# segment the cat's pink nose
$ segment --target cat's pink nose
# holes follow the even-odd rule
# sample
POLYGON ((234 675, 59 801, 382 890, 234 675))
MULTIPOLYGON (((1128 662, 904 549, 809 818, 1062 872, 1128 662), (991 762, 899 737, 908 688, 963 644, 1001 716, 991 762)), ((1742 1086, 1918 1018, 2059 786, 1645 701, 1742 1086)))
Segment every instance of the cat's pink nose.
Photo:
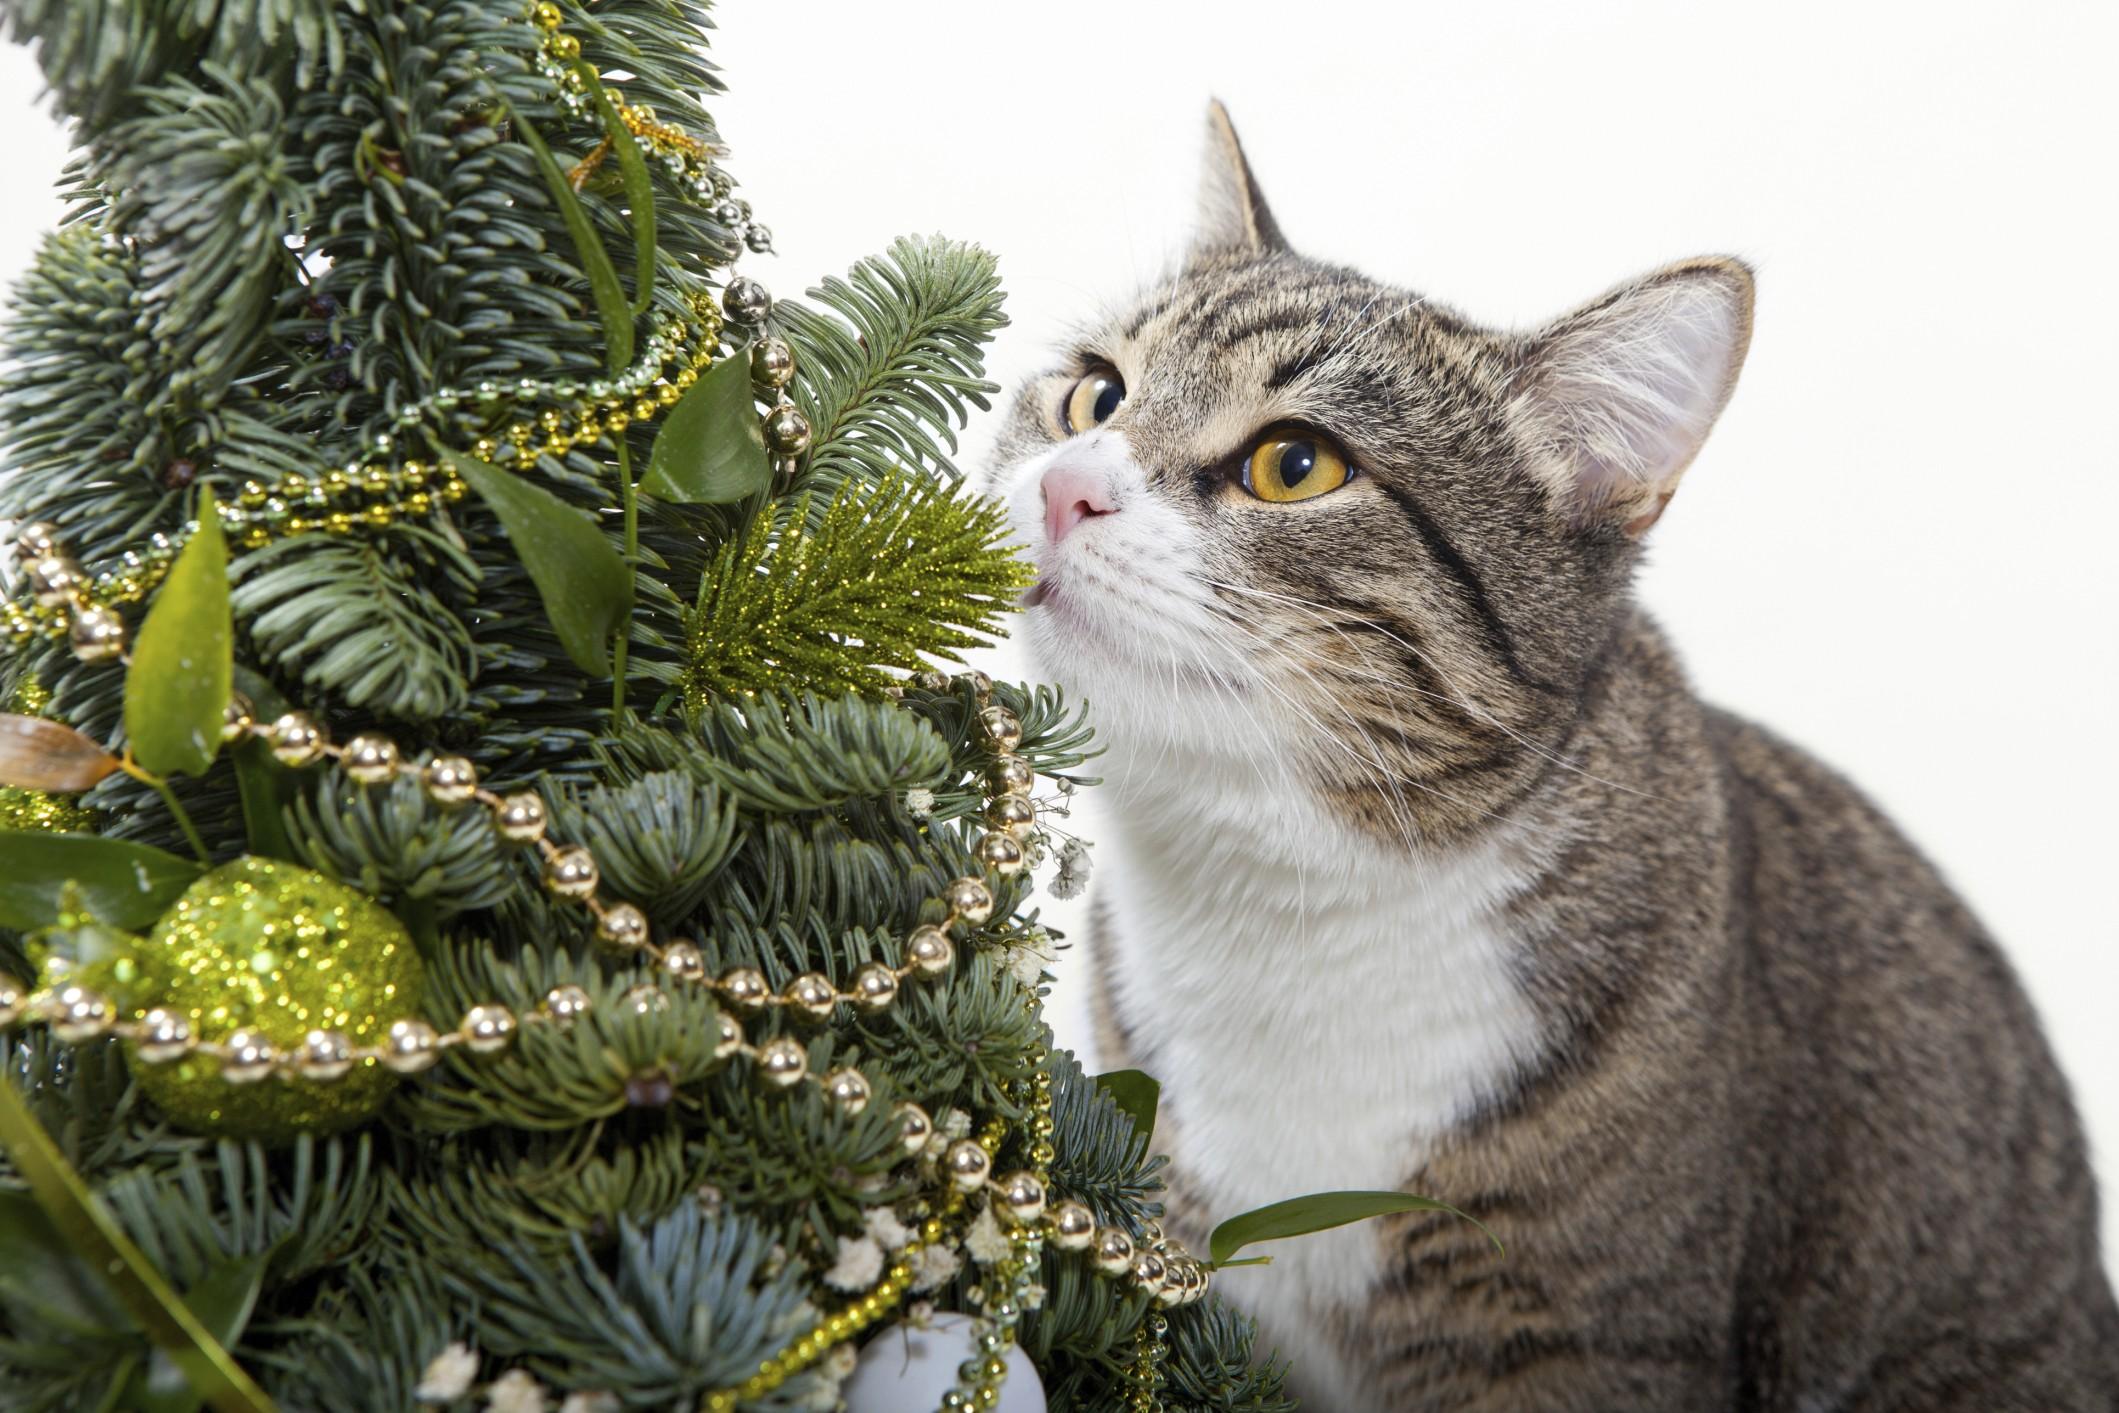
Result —
POLYGON ((1041 480, 1048 540, 1055 544, 1089 517, 1115 512, 1117 506, 1102 472, 1062 463, 1047 470, 1041 480))

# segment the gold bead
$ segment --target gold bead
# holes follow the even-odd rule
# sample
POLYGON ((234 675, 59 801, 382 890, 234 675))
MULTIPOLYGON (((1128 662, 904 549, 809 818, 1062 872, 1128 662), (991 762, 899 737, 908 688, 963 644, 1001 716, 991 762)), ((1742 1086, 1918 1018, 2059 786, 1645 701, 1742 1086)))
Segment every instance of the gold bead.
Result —
POLYGON ((367 507, 361 517, 365 524, 375 528, 386 528, 395 520, 395 511, 389 504, 377 503, 367 507))
POLYGON ((600 872, 593 855, 586 847, 571 845, 560 849, 545 861, 544 881, 548 890, 559 896, 580 899, 592 896, 600 883, 600 872))
POLYGON ((944 889, 944 900, 953 915, 974 924, 984 923, 991 916, 994 906, 993 895, 982 879, 965 877, 954 880, 944 889))
POLYGON ((612 410, 603 418, 603 423, 607 430, 614 434, 624 432, 629 424, 630 420, 627 414, 622 410, 612 410))
POLYGON ((726 1060, 742 1049, 745 1037, 739 1021, 729 1011, 717 1011, 717 1041, 714 1052, 715 1060, 726 1060))
POLYGON ((1162 1257, 1153 1251, 1143 1251, 1138 1253, 1131 1267, 1131 1276, 1135 1283, 1148 1294, 1153 1295, 1161 1290, 1167 1274, 1167 1267, 1162 1257))
POLYGON ((615 949, 630 950, 645 946, 650 937, 649 920, 641 909, 631 903, 621 902, 605 908, 597 919, 597 932, 600 940, 615 949))
POLYGON ((979 714, 979 720, 991 748, 1002 753, 1013 752, 1021 742, 1022 732, 1020 719, 1005 706, 994 705, 984 708, 979 714))
POLYGON ((928 925, 917 928, 907 940, 905 951, 907 963, 921 974, 929 977, 938 976, 948 971, 954 960, 954 945, 939 927, 928 925))
POLYGON ((1004 831, 1020 842, 1026 839, 1036 826, 1036 809, 1027 797, 1019 794, 1007 794, 994 799, 987 808, 986 820, 993 827, 1004 831))
POLYGON ((1113 1275, 1127 1272, 1133 1266, 1135 1251, 1134 1244, 1128 1233, 1118 1227, 1104 1227, 1097 1232, 1093 1244, 1093 1261, 1099 1271, 1113 1275))
POLYGON ((701 980, 705 974, 705 960, 700 948, 694 942, 684 939, 676 939, 669 944, 662 954, 661 965, 665 974, 676 980, 689 983, 701 980))
POLYGON ((220 737, 224 744, 241 739, 247 734, 254 722, 253 712, 250 703, 238 694, 224 708, 220 737))
POLYGON ((244 531, 240 542, 245 548, 254 549, 261 548, 270 543, 272 534, 262 526, 252 526, 244 531))
POLYGON ((760 1075, 773 1086, 784 1089, 799 1083, 807 1074, 807 1053, 802 1045, 790 1037, 782 1036, 770 1040, 759 1049, 758 1064, 760 1075))
POLYGON ((752 968, 738 967, 725 971, 717 982, 717 988, 726 999, 742 1011, 755 1012, 763 1008, 770 999, 771 992, 762 974, 752 968))
POLYGON ((104 662, 119 657, 125 651, 127 636, 126 625, 118 614, 106 606, 90 604, 82 607, 74 614, 69 631, 71 649, 76 659, 88 663, 104 662))
POLYGON ((474 1005, 465 1013, 458 1032, 467 1046, 476 1053, 492 1053, 505 1047, 513 1037, 517 1024, 514 1015, 504 1006, 489 1004, 474 1005))
POLYGON ((550 52, 559 59, 569 61, 578 57, 580 53, 580 44, 578 38, 569 34, 559 33, 553 35, 549 42, 550 52))
POLYGON ((376 463, 370 463, 363 466, 360 475, 360 484, 363 491, 372 495, 386 494, 391 489, 391 474, 386 466, 376 463))
POLYGON ((442 494, 445 501, 453 504, 461 501, 468 493, 468 484, 453 474, 443 483, 442 494))
POLYGON ((795 361, 792 349, 784 340, 777 337, 766 337, 753 345, 750 356, 750 372, 754 384, 764 389, 780 389, 790 381, 794 373, 795 361))
POLYGON ((1002 1177, 1000 1195, 1003 1212, 1017 1223, 1027 1225, 1037 1222, 1044 1212, 1047 1198, 1044 1185, 1035 1174, 1027 1171, 1018 1171, 1002 1177))
POLYGON ((856 1115, 862 1112, 871 1098, 872 1089, 864 1075, 852 1068, 842 1068, 825 1077, 824 1086, 827 1096, 847 1114, 856 1115))
POLYGON ((951 1184, 960 1192, 973 1192, 983 1185, 991 1171, 992 1159, 983 1146, 972 1140, 958 1140, 946 1150, 942 1167, 951 1184))
POLYGON ((475 795, 478 785, 477 771, 472 762, 462 756, 436 756, 427 762, 421 772, 421 782, 429 798, 446 807, 454 807, 470 801, 475 795))
POLYGON ((318 1081, 336 1080, 346 1074, 354 1065, 351 1043, 344 1034, 334 1030, 310 1029, 293 1057, 295 1071, 305 1078, 318 1081))
POLYGON ((651 398, 644 397, 637 400, 632 404, 631 415, 634 420, 644 422, 653 418, 657 414, 658 404, 651 398))
POLYGON ((496 446, 492 439, 481 437, 473 443, 473 454, 477 459, 490 461, 494 457, 496 446))
POLYGON ((682 391, 690 388, 697 381, 697 373, 689 367, 679 369, 672 379, 674 385, 682 391))
POLYGON ((352 513, 345 511, 332 511, 324 516, 320 522, 321 528, 328 534, 336 536, 349 535, 358 523, 352 513))
POLYGON ((532 9, 532 21, 538 28, 549 31, 558 29, 562 22, 562 16, 557 6, 549 0, 540 0, 532 9))
POLYGON ((291 711, 280 716, 269 729, 270 747, 276 759, 289 767, 300 767, 312 764, 324 755, 327 739, 323 729, 306 713, 291 711))
POLYGON ((531 844, 543 838, 549 820, 544 804, 537 794, 524 792, 511 795, 501 801, 494 814, 495 826, 503 837, 514 843, 531 844))
POLYGON ((58 991, 51 1001, 51 1030, 60 1039, 70 1044, 79 1044, 107 1034, 116 1019, 111 1004, 98 992, 76 985, 68 985, 58 991))
POLYGON ((1071 1251, 1085 1249, 1095 1240, 1096 1230, 1094 1217, 1089 1208, 1079 1202, 1070 1200, 1057 1204, 1047 1215, 1046 1223, 1051 1240, 1058 1249, 1071 1251))
POLYGON ((672 384, 666 383, 657 386, 654 395, 657 402, 664 407, 673 406, 680 399, 682 390, 672 384))
POLYGON ((552 988, 545 994, 544 1003, 546 1012, 552 1019, 563 1023, 573 1021, 587 1014, 592 1006, 591 998, 584 988, 576 984, 566 983, 552 988))
POLYGON ((935 1132, 933 1120, 917 1103, 900 1102, 893 1111, 899 1122, 901 1143, 909 1155, 916 1155, 923 1150, 935 1132))
POLYGON ((388 782, 397 772, 400 761, 398 748, 392 740, 377 733, 360 733, 347 742, 341 754, 341 763, 349 776, 360 784, 376 784, 388 782))
POLYGON ((1034 790, 1036 776, 1034 769, 1027 759, 1013 754, 1003 756, 995 762, 991 773, 994 781, 1005 794, 1028 796, 1034 790))
POLYGON ((160 1007, 149 1010, 141 1019, 135 1039, 136 1054, 144 1061, 151 1064, 169 1063, 182 1058, 190 1053, 195 1043, 193 1032, 187 1019, 178 1012, 160 1007))
POLYGON ((401 1074, 417 1073, 431 1067, 439 1058, 439 1036, 433 1027, 424 1020, 414 1018, 396 1021, 390 1026, 384 1041, 382 1063, 390 1069, 401 1074))
POLYGON ((69 556, 54 553, 28 562, 25 570, 36 604, 45 607, 56 607, 69 602, 75 593, 85 588, 86 578, 81 566, 69 556))
POLYGON ((237 1029, 221 1041, 220 1074, 226 1082, 237 1084, 256 1083, 272 1074, 278 1060, 277 1050, 263 1034, 249 1029, 237 1029))
POLYGON ((976 855, 984 865, 1004 876, 1019 874, 1026 863, 1022 845, 1007 832, 991 831, 982 835, 975 846, 976 855))
POLYGON ((432 512, 435 498, 426 491, 416 491, 406 497, 402 503, 404 510, 409 514, 416 516, 424 516, 432 512))
POLYGON ((764 421, 764 431, 768 445, 778 455, 792 457, 800 455, 809 449, 812 437, 811 427, 806 417, 791 404, 781 404, 768 413, 764 421))
POLYGON ((48 557, 58 554, 60 544, 57 527, 48 521, 37 521, 23 525, 15 533, 15 548, 18 560, 26 562, 48 557))
POLYGON ((876 963, 867 963, 858 969, 853 980, 853 993, 859 1006, 868 1011, 879 1011, 888 1007, 896 997, 899 987, 897 976, 889 967, 876 963))
POLYGON ((829 1019, 833 1013, 837 1000, 836 991, 828 979, 818 973, 805 973, 792 980, 783 992, 783 999, 788 1006, 811 1018, 820 1020, 829 1019))

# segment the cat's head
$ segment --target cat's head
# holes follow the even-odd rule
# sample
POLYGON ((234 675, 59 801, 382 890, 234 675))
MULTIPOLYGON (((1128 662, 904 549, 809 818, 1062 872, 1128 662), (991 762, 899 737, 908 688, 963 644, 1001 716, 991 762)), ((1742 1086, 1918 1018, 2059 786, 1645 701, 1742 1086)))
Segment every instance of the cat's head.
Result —
POLYGON ((1439 836, 1486 818, 1557 748, 1624 615, 1639 539, 1657 520, 1732 390, 1750 335, 1753 280, 1737 260, 1704 258, 1657 269, 1529 332, 1487 329, 1419 295, 1293 252, 1260 194, 1224 111, 1211 108, 1199 237, 1181 269, 1108 324, 1085 330, 1058 365, 1021 389, 997 449, 995 481, 1040 571, 1023 634, 1049 673, 1091 702, 1123 789, 1181 796, 1190 773, 1219 765, 1315 790, 1381 833, 1439 836))

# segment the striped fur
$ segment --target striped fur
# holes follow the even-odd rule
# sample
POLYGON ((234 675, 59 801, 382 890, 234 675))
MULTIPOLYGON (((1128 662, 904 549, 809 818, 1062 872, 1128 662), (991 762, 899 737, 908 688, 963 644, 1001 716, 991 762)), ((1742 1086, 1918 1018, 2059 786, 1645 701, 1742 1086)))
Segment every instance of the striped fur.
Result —
POLYGON ((2065 1085, 2006 961, 1933 869, 1849 784, 1790 745, 1701 703, 1628 588, 1638 551, 1733 386, 1750 328, 1751 276, 1735 261, 1669 266, 1528 334, 1485 330, 1429 300, 1287 250, 1218 109, 1202 203, 1208 228, 1185 268, 1098 328, 1017 398, 996 474, 1043 575, 1025 635, 1050 672, 1092 702, 1107 744, 1115 822, 1093 930, 1105 1056, 1163 1079, 1173 1224, 1191 1239, 1236 1208, 1326 1187, 1398 1185, 1457 1203, 1500 1234, 1504 1258, 1462 1222, 1410 1216, 1284 1246, 1274 1268, 1228 1273, 1219 1284, 1295 1360, 1308 1406, 1343 1413, 1415 1410, 2082 1413, 2119 1408, 2119 1316, 2098 1257, 2096 1193, 2065 1085), (1293 419, 1331 434, 1359 469, 1345 488, 1293 505, 1251 500, 1231 472, 1262 428, 1293 419), (1041 476, 1060 463, 1100 476, 1114 508, 1053 543, 1044 532, 1041 476), (1095 363, 1123 375, 1127 400, 1103 426, 1070 437, 1057 420, 1069 386, 1095 363))

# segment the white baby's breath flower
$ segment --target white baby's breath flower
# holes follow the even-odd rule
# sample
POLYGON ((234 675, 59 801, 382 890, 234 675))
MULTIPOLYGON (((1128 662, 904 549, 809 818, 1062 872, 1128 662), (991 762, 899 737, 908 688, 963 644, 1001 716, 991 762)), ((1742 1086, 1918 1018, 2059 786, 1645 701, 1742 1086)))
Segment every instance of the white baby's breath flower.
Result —
POLYGON ((463 1397, 469 1390, 477 1375, 480 1360, 477 1352, 460 1340, 449 1344, 426 1365, 413 1392, 415 1401, 434 1403, 447 1403, 463 1397))
POLYGON ((924 787, 914 787, 906 791, 905 803, 908 810, 915 818, 927 818, 931 815, 936 802, 934 790, 924 787))
POLYGON ((1010 973, 1024 986, 1037 986, 1046 969, 1056 961, 1057 954, 1051 938, 1041 927, 1028 932, 1004 953, 1003 960, 1010 973))
POLYGON ((880 1279, 885 1261, 883 1247, 873 1239, 864 1236, 840 1240, 834 1265, 823 1276, 824 1283, 840 1291, 853 1292, 868 1290, 880 1279))
POLYGON ((868 1210, 864 1219, 865 1233, 885 1250, 892 1252, 900 1250, 912 1239, 913 1233, 902 1221, 893 1208, 883 1206, 868 1210))
POLYGON ((488 1413, 547 1413, 548 1405, 545 1390, 531 1375, 519 1368, 508 1371, 490 1385, 486 1392, 488 1413))
POLYGON ((1021 1298, 1022 1307, 1029 1310, 1038 1310, 1042 1308, 1047 1295, 1046 1287, 1041 1283, 1032 1283, 1023 1288, 1021 1298))
POLYGON ((919 1292, 934 1290, 952 1280, 961 1268, 961 1261, 954 1251, 942 1246, 931 1246, 922 1250, 915 1264, 912 1290, 919 1292))
POLYGON ((967 1231, 964 1246, 971 1258, 980 1265, 990 1265, 1010 1254, 1011 1244, 1007 1235, 1001 1228, 990 1203, 981 1209, 967 1231))
POLYGON ((561 1404, 558 1413, 621 1413, 622 1404, 614 1394, 602 1391, 576 1391, 567 1395, 561 1404))

